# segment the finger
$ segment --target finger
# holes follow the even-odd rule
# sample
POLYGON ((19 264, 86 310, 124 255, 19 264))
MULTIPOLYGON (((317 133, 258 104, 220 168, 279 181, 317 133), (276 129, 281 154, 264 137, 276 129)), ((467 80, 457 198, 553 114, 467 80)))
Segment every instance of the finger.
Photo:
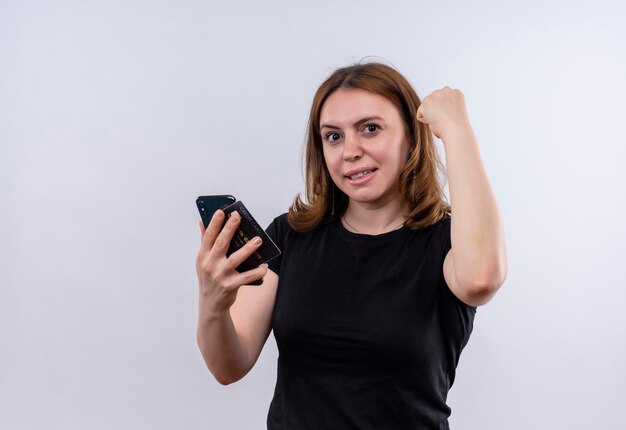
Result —
POLYGON ((265 263, 255 268, 238 274, 234 277, 233 281, 238 288, 243 285, 248 285, 257 280, 263 278, 267 273, 268 267, 265 263))
POLYGON ((221 231, 217 236, 212 245, 212 253, 216 253, 216 255, 224 256, 225 255, 234 234, 240 222, 240 215, 235 211, 230 213, 228 218, 225 223, 221 231))
POLYGON ((201 236, 200 238, 201 246, 203 241, 205 230, 204 225, 202 220, 199 221, 199 225, 201 236))
POLYGON ((262 243, 261 238, 257 236, 251 240, 244 246, 240 249, 233 253, 228 257, 228 265, 231 269, 235 269, 249 257, 258 250, 262 243))
POLYGON ((212 249, 224 222, 224 212, 218 209, 214 213, 208 226, 204 232, 203 231, 202 246, 207 250, 212 249))

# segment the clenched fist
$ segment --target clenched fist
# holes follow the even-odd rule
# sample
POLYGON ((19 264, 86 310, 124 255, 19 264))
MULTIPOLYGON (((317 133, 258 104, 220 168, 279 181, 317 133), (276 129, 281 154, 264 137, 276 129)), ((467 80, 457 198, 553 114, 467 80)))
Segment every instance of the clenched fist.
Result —
POLYGON ((464 95, 460 90, 451 88, 447 86, 443 88, 436 90, 424 98, 420 106, 417 111, 417 120, 428 125, 432 133, 438 138, 443 139, 445 135, 460 130, 467 129, 471 129, 470 123, 466 108, 464 95))

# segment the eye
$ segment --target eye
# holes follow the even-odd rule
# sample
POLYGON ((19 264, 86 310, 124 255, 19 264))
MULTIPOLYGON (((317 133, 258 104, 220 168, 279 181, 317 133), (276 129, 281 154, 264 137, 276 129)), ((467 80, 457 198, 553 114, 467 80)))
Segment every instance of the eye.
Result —
POLYGON ((337 141, 339 138, 339 134, 335 132, 330 132, 324 135, 324 140, 328 141, 329 143, 333 143, 337 141), (336 139, 334 138, 335 136, 336 138, 336 139))
POLYGON ((373 123, 369 123, 365 125, 364 129, 368 132, 370 132, 366 134, 372 134, 379 130, 380 128, 377 124, 373 123))

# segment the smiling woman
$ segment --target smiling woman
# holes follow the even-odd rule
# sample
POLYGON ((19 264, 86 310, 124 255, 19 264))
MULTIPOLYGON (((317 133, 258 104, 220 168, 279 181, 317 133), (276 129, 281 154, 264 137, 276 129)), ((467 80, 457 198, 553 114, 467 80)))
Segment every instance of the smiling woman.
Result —
POLYGON ((328 218, 329 212, 339 217, 350 218, 352 225, 359 225, 361 232, 379 233, 401 222, 410 228, 420 228, 433 224, 451 209, 445 201, 442 186, 438 180, 438 171, 443 171, 431 131, 415 117, 421 101, 407 80, 393 68, 375 62, 337 69, 319 88, 314 98, 309 119, 306 152, 306 203, 297 197, 289 214, 289 222, 296 230, 304 232, 314 228, 328 218), (375 180, 382 200, 368 201, 355 200, 363 204, 353 206, 347 215, 349 197, 362 195, 367 199, 375 180), (388 204, 385 215, 378 211, 380 220, 361 220, 361 210, 378 206, 388 204), (343 177, 368 170, 377 174, 363 183, 343 177), (384 170, 377 164, 380 157, 384 158, 384 170), (371 187, 357 187, 371 181, 371 187))
POLYGON ((267 420, 268 429, 448 429, 450 410, 446 401, 462 351, 472 332, 476 307, 489 301, 505 279, 506 265, 502 227, 495 201, 482 167, 461 92, 447 88, 433 92, 422 103, 402 74, 383 64, 369 63, 337 69, 320 87, 314 97, 308 128, 306 154, 306 202, 297 196, 288 212, 276 217, 266 231, 283 253, 265 266, 239 274, 234 269, 260 246, 253 241, 227 258, 226 250, 239 221, 235 216, 224 224, 224 214, 219 210, 205 231, 201 222, 202 244, 197 261, 200 292, 198 342, 209 369, 223 385, 239 380, 253 367, 269 335, 273 330, 279 352, 277 381, 267 420), (446 201, 437 175, 440 165, 432 134, 443 138, 450 177, 451 206, 446 201), (241 286, 264 277, 261 287, 241 286))
MULTIPOLYGON (((409 158, 409 151, 401 116, 395 106, 384 97, 359 89, 342 89, 334 92, 326 101, 321 112, 321 128, 323 136, 323 154, 328 171, 333 183, 350 199, 349 208, 353 216, 349 225, 360 225, 353 221, 362 217, 358 212, 384 208, 388 215, 383 219, 381 214, 381 220, 384 224, 374 225, 371 221, 359 228, 360 232, 376 233, 385 231, 388 226, 402 224, 409 213, 409 209, 400 192, 399 180, 401 172, 409 158)), ((344 214, 345 223, 348 215, 344 214)))

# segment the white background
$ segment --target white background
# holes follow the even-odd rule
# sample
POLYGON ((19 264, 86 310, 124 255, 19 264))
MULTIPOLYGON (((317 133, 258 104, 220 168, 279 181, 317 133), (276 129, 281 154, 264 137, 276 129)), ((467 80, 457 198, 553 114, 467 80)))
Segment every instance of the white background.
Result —
POLYGON ((310 103, 317 87, 333 69, 369 56, 394 65, 412 82, 421 98, 445 84, 463 90, 485 165, 504 218, 509 262, 509 277, 496 298, 477 312, 474 333, 463 355, 449 399, 453 429, 615 429, 623 425, 626 337, 624 254, 626 73, 626 8, 621 1, 431 2, 330 1, 300 2, 222 2, 188 1, 2 1, 0 7, 0 427, 4 429, 263 429, 274 386, 277 354, 272 335, 255 369, 240 382, 223 388, 212 379, 196 346, 198 217, 194 202, 197 195, 231 193, 243 201, 264 226, 287 209, 296 193, 303 191, 300 155, 310 103))

